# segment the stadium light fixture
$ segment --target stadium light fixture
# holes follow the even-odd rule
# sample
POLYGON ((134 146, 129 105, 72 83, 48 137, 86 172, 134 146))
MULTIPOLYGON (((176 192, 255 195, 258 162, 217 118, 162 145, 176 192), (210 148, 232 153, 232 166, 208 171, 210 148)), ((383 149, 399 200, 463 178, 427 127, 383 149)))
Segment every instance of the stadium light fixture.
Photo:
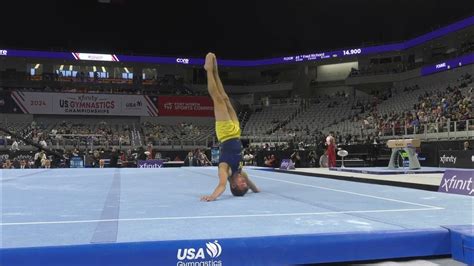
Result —
POLYGON ((124 67, 124 70, 127 72, 125 73, 130 73, 127 67, 124 67))
POLYGON ((97 70, 96 66, 93 66, 93 71, 96 72, 97 70))
POLYGON ((101 68, 104 73, 107 72, 104 66, 101 67, 101 68))
POLYGON ((61 65, 59 69, 61 71, 63 71, 64 67, 64 65, 61 65))
POLYGON ((34 68, 37 69, 40 67, 40 64, 36 64, 34 68))

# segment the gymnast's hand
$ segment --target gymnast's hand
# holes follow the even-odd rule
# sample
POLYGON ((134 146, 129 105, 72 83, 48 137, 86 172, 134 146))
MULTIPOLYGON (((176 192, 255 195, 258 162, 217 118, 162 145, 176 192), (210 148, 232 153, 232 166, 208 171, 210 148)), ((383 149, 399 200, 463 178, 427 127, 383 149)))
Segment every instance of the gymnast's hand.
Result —
POLYGON ((220 167, 219 170, 219 182, 214 191, 211 195, 203 196, 201 197, 201 201, 207 201, 207 202, 216 200, 221 194, 225 191, 227 182, 228 170, 220 167))
POLYGON ((216 198, 211 195, 207 196, 203 196, 201 197, 201 201, 205 201, 209 202, 210 201, 214 201, 216 198))

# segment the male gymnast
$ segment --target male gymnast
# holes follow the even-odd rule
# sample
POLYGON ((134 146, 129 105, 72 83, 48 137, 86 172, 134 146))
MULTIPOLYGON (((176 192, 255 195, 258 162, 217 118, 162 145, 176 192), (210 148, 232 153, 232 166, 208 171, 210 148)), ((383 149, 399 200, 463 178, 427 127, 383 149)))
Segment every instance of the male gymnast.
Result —
POLYGON ((240 139, 241 132, 240 125, 238 118, 224 89, 218 73, 217 62, 216 56, 212 53, 208 53, 206 57, 204 67, 207 73, 208 91, 213 101, 216 124, 216 132, 218 140, 220 143, 220 156, 218 170, 219 183, 211 195, 201 197, 201 201, 214 201, 225 191, 227 183, 229 180, 231 192, 235 196, 244 196, 247 192, 249 188, 255 193, 260 192, 256 186, 249 178, 247 174, 242 169, 243 164, 242 157, 242 145, 240 139))

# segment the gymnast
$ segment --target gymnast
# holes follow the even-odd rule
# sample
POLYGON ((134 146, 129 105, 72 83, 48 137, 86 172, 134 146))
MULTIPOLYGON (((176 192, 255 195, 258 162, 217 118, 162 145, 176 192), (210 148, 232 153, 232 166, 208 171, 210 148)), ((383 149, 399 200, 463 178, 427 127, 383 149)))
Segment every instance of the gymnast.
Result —
POLYGON ((240 140, 241 130, 238 118, 224 89, 218 73, 217 62, 216 56, 212 53, 208 53, 205 60, 204 68, 207 72, 208 91, 214 103, 214 110, 216 125, 215 124, 217 138, 220 143, 220 156, 218 168, 218 173, 219 181, 217 186, 211 195, 201 197, 201 201, 215 201, 225 190, 229 180, 231 193, 235 196, 244 196, 250 188, 254 193, 261 192, 249 178, 247 174, 242 169, 243 165, 242 154, 242 144, 240 140))

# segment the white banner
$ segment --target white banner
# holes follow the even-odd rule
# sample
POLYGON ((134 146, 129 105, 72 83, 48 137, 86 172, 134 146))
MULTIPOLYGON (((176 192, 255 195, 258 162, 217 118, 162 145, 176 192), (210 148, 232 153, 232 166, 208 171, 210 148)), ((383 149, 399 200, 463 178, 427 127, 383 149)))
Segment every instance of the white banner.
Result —
POLYGON ((102 115, 125 116, 158 116, 158 110, 156 106, 157 99, 150 99, 150 97, 141 95, 123 95, 101 94, 54 93, 20 92, 16 91, 12 93, 12 97, 18 106, 24 113, 31 114, 53 114, 76 115, 102 115))
POLYGON ((99 61, 119 61, 118 57, 116 55, 112 54, 104 54, 84 53, 79 53, 73 52, 72 54, 76 60, 80 60, 99 61))

